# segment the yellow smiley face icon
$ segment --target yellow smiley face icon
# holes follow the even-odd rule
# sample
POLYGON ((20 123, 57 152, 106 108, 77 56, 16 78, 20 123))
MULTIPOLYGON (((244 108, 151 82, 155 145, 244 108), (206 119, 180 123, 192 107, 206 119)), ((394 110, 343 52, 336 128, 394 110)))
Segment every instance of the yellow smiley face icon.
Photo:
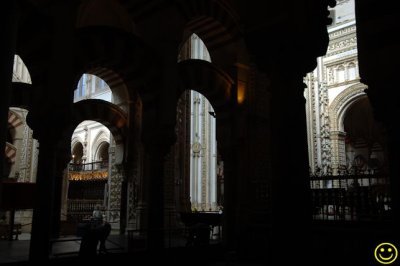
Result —
POLYGON ((379 263, 384 264, 390 264, 392 263, 397 259, 398 253, 397 249, 393 244, 389 243, 380 243, 375 249, 375 253, 374 251, 375 258, 379 263))

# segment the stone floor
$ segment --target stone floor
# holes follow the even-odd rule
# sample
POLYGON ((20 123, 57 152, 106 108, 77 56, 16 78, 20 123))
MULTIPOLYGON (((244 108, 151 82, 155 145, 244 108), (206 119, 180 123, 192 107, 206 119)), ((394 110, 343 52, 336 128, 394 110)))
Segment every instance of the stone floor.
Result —
MULTIPOLYGON (((24 233, 20 235, 18 240, 9 241, 5 240, 0 241, 0 264, 6 263, 17 262, 23 262, 28 260, 29 256, 30 234, 24 234, 24 233)), ((81 241, 75 237, 68 236, 64 238, 69 241, 57 242, 53 243, 50 257, 55 258, 77 256, 79 251, 81 241)), ((106 243, 106 246, 110 253, 113 252, 127 252, 127 238, 124 236, 114 234, 110 235, 106 243)))
MULTIPOLYGON (((146 260, 159 257, 152 254, 147 254, 140 241, 135 241, 133 245, 128 243, 128 235, 121 235, 116 232, 112 232, 106 242, 107 254, 98 256, 102 262, 109 260, 121 260, 124 258, 130 259, 133 255, 137 265, 140 265, 139 261, 143 261, 143 265, 147 265, 146 260)), ((29 265, 28 261, 29 257, 30 234, 22 233, 17 240, 10 241, 6 240, 0 240, 0 265, 29 265)), ((52 261, 58 265, 69 265, 74 263, 73 261, 79 260, 79 252, 81 240, 75 236, 66 236, 59 238, 64 241, 60 241, 54 242, 51 247, 50 261, 52 261)), ((165 248, 164 252, 161 256, 167 257, 171 260, 175 261, 175 256, 179 257, 176 252, 189 256, 189 254, 192 249, 185 247, 186 243, 186 239, 181 237, 165 237, 165 248), (182 248, 184 248, 185 252, 182 252, 182 248)), ((215 239, 210 239, 210 246, 216 246, 219 241, 215 239)), ((208 251, 206 252, 212 254, 208 251)))

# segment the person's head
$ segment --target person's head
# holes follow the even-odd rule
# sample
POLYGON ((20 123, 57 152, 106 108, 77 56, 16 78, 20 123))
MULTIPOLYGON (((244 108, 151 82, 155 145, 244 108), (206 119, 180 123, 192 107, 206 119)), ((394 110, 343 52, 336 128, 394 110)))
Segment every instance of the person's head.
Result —
POLYGON ((97 204, 97 206, 96 204, 94 210, 101 210, 101 205, 97 204))

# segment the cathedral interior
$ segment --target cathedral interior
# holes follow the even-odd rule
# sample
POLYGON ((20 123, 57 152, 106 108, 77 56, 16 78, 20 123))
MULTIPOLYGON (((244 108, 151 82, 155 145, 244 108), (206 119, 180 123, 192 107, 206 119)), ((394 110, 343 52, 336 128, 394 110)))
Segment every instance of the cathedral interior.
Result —
POLYGON ((76 232, 77 225, 89 217, 95 206, 101 205, 114 234, 143 240, 143 250, 91 257, 94 261, 148 264, 164 257, 164 262, 179 265, 378 265, 395 262, 400 244, 400 148, 400 105, 395 94, 397 71, 400 67, 400 43, 395 36, 400 29, 396 1, 352 0, 245 1, 241 0, 79 0, 73 1, 18 0, 4 2, 1 32, 3 46, 0 52, 1 75, 0 144, 6 153, 0 153, 0 242, 13 240, 16 225, 29 234, 29 257, 24 263, 46 262, 68 265, 86 259, 78 256, 63 260, 51 257, 52 240, 76 232), (171 238, 198 224, 210 226, 212 243, 171 248, 171 238), (381 244, 391 245, 396 254, 383 253, 381 244))

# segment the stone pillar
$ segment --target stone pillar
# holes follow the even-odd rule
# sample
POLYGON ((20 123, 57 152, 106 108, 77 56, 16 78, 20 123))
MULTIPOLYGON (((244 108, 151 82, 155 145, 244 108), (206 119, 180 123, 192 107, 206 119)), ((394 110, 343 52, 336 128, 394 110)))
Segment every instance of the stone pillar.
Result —
POLYGON ((362 82, 368 86, 366 92, 369 98, 376 119, 384 123, 386 130, 389 166, 389 172, 392 203, 391 207, 394 220, 395 230, 400 232, 399 222, 400 224, 400 169, 399 165, 400 157, 399 151, 400 147, 400 123, 399 125, 400 108, 397 97, 395 93, 399 86, 398 77, 398 71, 400 68, 400 41, 394 38, 392 33, 399 32, 400 28, 397 17, 400 10, 396 1, 389 1, 386 5, 373 0, 355 0, 355 6, 357 25, 357 44, 360 76, 362 82))
POLYGON ((283 69, 272 79, 271 104, 271 124, 272 168, 271 196, 272 210, 271 246, 271 257, 274 262, 280 255, 280 250, 290 242, 290 246, 294 247, 287 262, 295 263, 306 262, 310 245, 311 207, 309 169, 307 141, 305 105, 303 76, 300 71, 283 69))
MULTIPOLYGON (((164 157, 166 154, 166 149, 163 149, 162 146, 151 144, 145 146, 144 161, 144 178, 146 181, 147 194, 148 196, 147 201, 148 205, 147 212, 147 226, 148 232, 147 236, 148 242, 148 248, 151 250, 156 250, 164 248, 164 233, 162 230, 164 227, 164 157)), ((160 140, 154 140, 161 145, 160 140)))
POLYGON ((397 115, 391 117, 391 123, 387 124, 388 131, 387 132, 388 141, 387 145, 388 149, 389 165, 389 171, 391 198, 391 206, 394 220, 394 224, 399 224, 400 220, 400 168, 399 166, 400 156, 399 152, 400 148, 400 126, 398 122, 398 119, 400 112, 398 112, 397 115))
MULTIPOLYGON (((159 121, 162 116, 158 113, 160 110, 153 107, 155 109, 144 110, 145 117, 143 117, 144 129, 142 133, 144 146, 143 159, 143 202, 142 207, 147 207, 147 237, 148 243, 147 247, 151 250, 158 250, 164 248, 164 222, 165 208, 164 204, 165 182, 165 158, 175 141, 174 126, 161 126, 159 121)), ((146 103, 143 107, 146 108, 146 103)))
POLYGON ((7 12, 3 12, 0 22, 3 25, 1 29, 2 47, 0 54, 0 87, 3 95, 0 98, 0 152, 0 179, 7 178, 5 171, 7 169, 5 166, 5 152, 4 154, 7 132, 8 128, 7 124, 8 120, 8 112, 10 101, 12 84, 13 62, 16 47, 18 16, 18 5, 17 1, 12 1, 3 3, 2 8, 7 12))
POLYGON ((111 167, 110 176, 108 186, 109 193, 108 198, 109 199, 108 206, 108 220, 114 229, 119 229, 121 233, 125 231, 125 228, 121 228, 121 220, 123 219, 122 215, 123 209, 122 211, 123 198, 122 200, 123 190, 122 192, 125 175, 125 170, 122 164, 114 164, 114 160, 110 160, 113 164, 111 167))
POLYGON ((38 86, 33 96, 33 107, 28 116, 28 124, 32 127, 34 136, 39 142, 40 146, 39 151, 38 170, 36 186, 37 192, 32 222, 32 235, 30 245, 30 261, 41 262, 47 260, 49 256, 49 237, 58 237, 60 225, 63 171, 70 160, 70 135, 65 135, 71 122, 71 113, 73 101, 73 80, 76 76, 73 72, 74 62, 73 50, 74 44, 75 16, 75 3, 65 2, 59 2, 48 7, 52 20, 52 27, 56 29, 51 37, 51 44, 48 58, 43 58, 48 60, 49 69, 45 83, 38 86))
POLYGON ((217 140, 221 157, 224 163, 224 194, 223 217, 222 226, 223 224, 222 235, 222 241, 225 248, 230 251, 236 250, 238 246, 238 216, 238 210, 237 210, 239 202, 238 197, 238 175, 236 171, 237 156, 236 158, 237 150, 237 146, 232 143, 228 140, 224 141, 225 144, 218 142, 218 137, 220 134, 226 138, 230 138, 228 131, 231 128, 227 123, 225 131, 220 130, 225 126, 218 126, 219 121, 217 117, 217 140), (222 134, 227 133, 226 136, 222 134))
POLYGON ((63 177, 63 169, 66 167, 60 161, 64 161, 66 156, 58 149, 54 148, 54 147, 58 146, 58 141, 51 138, 48 133, 43 136, 37 136, 40 143, 38 174, 36 185, 36 196, 34 204, 34 208, 32 222, 32 226, 30 248, 30 255, 29 259, 32 261, 44 261, 48 259, 49 253, 49 239, 59 232, 59 228, 61 201, 61 185, 63 177))
POLYGON ((127 205, 128 201, 128 183, 126 174, 126 170, 122 179, 121 185, 120 204, 120 229, 119 233, 123 235, 125 233, 127 226, 127 221, 128 215, 127 211, 128 211, 127 205))
POLYGON ((158 123, 159 120, 157 119, 156 110, 152 110, 144 111, 145 116, 143 120, 146 126, 144 126, 143 137, 144 149, 143 156, 142 203, 140 207, 148 207, 143 211, 147 211, 146 217, 147 231, 148 248, 151 250, 158 250, 164 248, 164 212, 165 208, 164 204, 165 182, 165 173, 164 169, 165 165, 165 158, 174 142, 174 127, 167 127, 162 128, 158 123))
POLYGON ((164 226, 169 233, 171 232, 170 230, 175 227, 177 223, 176 218, 176 214, 177 208, 175 198, 176 193, 175 188, 176 190, 175 181, 175 174, 176 176, 175 169, 175 146, 173 145, 170 150, 167 154, 164 161, 164 219, 165 221, 164 226))
POLYGON ((235 128, 235 114, 236 108, 235 103, 231 103, 236 99, 236 94, 235 89, 232 89, 231 102, 229 108, 227 105, 226 110, 216 110, 217 143, 219 155, 224 163, 223 169, 224 179, 223 219, 222 222, 222 242, 225 248, 229 251, 236 251, 238 247, 238 237, 240 228, 239 227, 238 218, 240 203, 240 198, 247 194, 244 187, 240 187, 238 168, 238 149, 240 148, 240 144, 233 142, 236 136, 237 128, 235 128))
MULTIPOLYGON (((392 224, 398 224, 400 221, 400 168, 399 166, 400 156, 399 152, 400 148, 400 124, 397 122, 400 115, 400 109, 398 103, 398 98, 392 94, 392 89, 399 85, 397 81, 391 81, 387 80, 385 83, 373 81, 368 83, 369 88, 366 91, 374 110, 375 118, 384 123, 386 130, 386 135, 387 141, 386 146, 388 154, 389 176, 391 200, 391 206, 394 223, 392 224)), ((400 232, 400 228, 394 228, 397 230, 400 232)))
MULTIPOLYGON (((177 57, 179 44, 171 35, 171 39, 166 38, 161 41, 158 39, 155 45, 158 53, 163 56, 161 65, 162 67, 158 81, 152 85, 151 89, 156 89, 160 90, 160 94, 150 103, 143 102, 143 107, 152 109, 142 111, 145 117, 143 117, 144 129, 142 133, 144 145, 144 179, 147 183, 148 215, 148 248, 154 250, 164 247, 164 235, 166 211, 166 205, 165 198, 167 179, 168 177, 165 171, 165 159, 175 141, 176 106, 177 94, 179 86, 178 79, 177 57), (149 105, 156 105, 151 107, 149 105)), ((164 29, 169 31, 169 28, 164 29)))
POLYGON ((129 112, 129 131, 127 135, 130 137, 126 141, 125 147, 127 156, 125 166, 126 192, 126 228, 131 229, 139 229, 141 223, 139 218, 143 216, 139 210, 139 193, 140 195, 139 185, 141 182, 141 149, 140 136, 142 121, 142 102, 138 99, 133 99, 129 112))

